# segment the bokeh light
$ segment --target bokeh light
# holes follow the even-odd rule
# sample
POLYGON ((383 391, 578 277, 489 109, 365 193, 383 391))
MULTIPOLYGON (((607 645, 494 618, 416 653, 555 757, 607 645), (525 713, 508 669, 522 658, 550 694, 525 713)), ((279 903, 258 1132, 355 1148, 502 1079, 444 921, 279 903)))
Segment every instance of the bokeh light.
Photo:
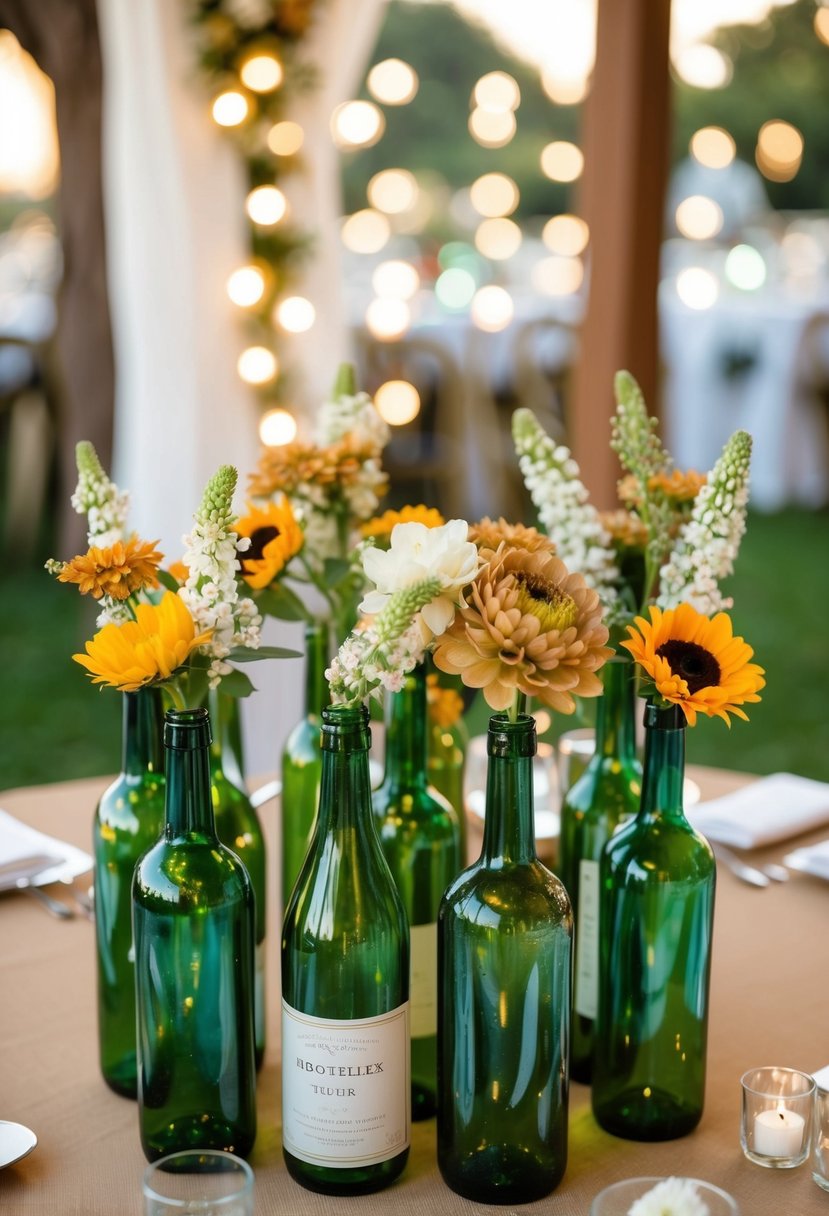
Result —
POLYGON ((249 112, 249 102, 245 95, 237 90, 227 90, 216 97, 212 106, 212 116, 217 125, 228 128, 240 125, 246 120, 249 112))
POLYGON ((579 178, 583 170, 584 160, 583 153, 576 145, 568 141, 554 141, 544 147, 541 156, 541 167, 544 174, 552 180, 560 182, 572 182, 579 178))
POLYGON ((522 233, 518 224, 508 218, 498 217, 484 220, 478 227, 475 236, 475 246, 482 255, 493 260, 506 260, 516 253, 522 242, 522 233))
POLYGON ((829 8, 822 6, 816 9, 814 20, 814 29, 817 36, 824 44, 829 45, 829 8))
POLYGON ((418 75, 409 64, 397 58, 389 58, 374 65, 368 73, 367 82, 368 90, 376 100, 386 105, 400 105, 407 104, 416 96, 419 85, 418 75))
POLYGON ((248 215, 253 222, 263 227, 271 227, 277 224, 285 216, 287 209, 287 204, 284 194, 276 186, 260 186, 251 191, 247 197, 245 206, 248 215))
POLYGON ((252 307, 262 299, 266 286, 265 274, 261 268, 252 265, 242 267, 233 272, 227 282, 227 293, 232 302, 240 307, 252 307))
POLYGON ((733 286, 745 291, 751 291, 759 289, 765 283, 767 275, 767 268, 764 258, 758 250, 752 246, 745 244, 741 244, 732 248, 727 255, 724 269, 726 277, 733 286))
POLYGON ((723 224, 723 211, 715 200, 703 195, 693 195, 685 199, 677 206, 675 216, 676 226, 681 235, 693 240, 705 240, 714 237, 721 231, 723 224))
POLYGON ((552 256, 539 261, 532 270, 531 279, 534 288, 542 294, 557 297, 562 297, 576 294, 580 289, 584 280, 584 267, 580 257, 571 256, 552 256))
POLYGON ((399 214, 407 211, 416 205, 419 190, 416 178, 409 170, 395 168, 384 170, 374 175, 370 180, 367 187, 368 200, 375 209, 389 214, 399 214))
POLYGON ((304 131, 298 123, 287 120, 276 123, 271 129, 267 137, 268 148, 276 155, 285 157, 295 155, 300 149, 304 141, 304 131))
POLYGON ((403 336, 411 322, 410 308, 403 300, 388 298, 377 298, 370 303, 366 312, 366 324, 372 336, 382 341, 393 341, 403 336))
POLYGON ((391 232, 389 222, 385 215, 372 209, 363 209, 346 218, 342 225, 341 236, 344 245, 354 253, 369 254, 379 252, 388 242, 391 232))
POLYGON ((268 348, 261 346, 252 346, 243 351, 238 360, 237 365, 238 373, 242 380, 251 385, 262 385, 271 381, 276 377, 278 370, 278 362, 275 355, 268 348))
POLYGON ((542 87, 552 102, 561 105, 572 105, 577 104, 584 100, 589 90, 589 82, 587 77, 583 75, 576 76, 568 74, 562 67, 561 71, 557 70, 543 69, 541 77, 542 87))
POLYGON ((716 276, 710 271, 700 267, 690 267, 681 271, 677 278, 676 287, 678 296, 687 307, 696 310, 704 310, 714 306, 719 296, 719 284, 716 276))
POLYGON ((488 173, 478 178, 470 187, 470 196, 473 207, 481 215, 494 218, 511 214, 518 205, 520 197, 518 187, 512 178, 500 173, 488 173))
POLYGON ((405 380, 391 380, 380 385, 374 396, 374 403, 381 416, 389 425, 402 426, 412 421, 419 414, 421 403, 420 396, 414 385, 405 380))
POLYGON ((575 257, 583 252, 589 241, 589 226, 582 218, 568 213, 563 213, 549 219, 543 229, 542 236, 543 242, 552 253, 567 257, 575 257))
POLYGON ((717 169, 727 167, 734 159, 736 152, 736 145, 732 136, 725 129, 713 126, 698 129, 692 137, 690 143, 690 151, 692 155, 698 162, 706 167, 717 169))
POLYGON ((480 108, 476 108, 470 113, 468 124, 470 133, 481 146, 492 148, 502 147, 509 143, 515 134, 517 127, 515 116, 512 111, 493 112, 480 108))
POLYGON ((389 260, 381 263, 375 268, 372 277, 372 287, 377 297, 407 300, 412 298, 420 287, 420 277, 417 270, 411 263, 401 260, 389 260))
POLYGON ((712 89, 721 88, 728 84, 732 75, 733 65, 730 59, 715 47, 704 44, 685 46, 679 51, 673 64, 679 77, 687 84, 700 89, 712 89))
POLYGON ((283 408, 276 408, 265 413, 260 420, 259 427, 259 435, 263 444, 267 446, 281 446, 293 442, 297 433, 297 425, 294 416, 283 408))
POLYGON ((489 285, 480 289, 473 298, 471 308, 471 317, 477 327, 487 332, 497 332, 508 326, 514 316, 514 305, 511 295, 503 288, 496 285, 489 285))
POLYGON ((272 92, 280 86, 284 78, 284 73, 281 63, 272 53, 255 52, 244 60, 240 68, 240 76, 243 83, 247 87, 255 92, 266 93, 272 92))
POLYGON ((59 157, 55 110, 55 96, 52 81, 39 69, 34 60, 23 48, 11 32, 0 29, 0 163, 0 193, 23 194, 32 199, 43 199, 53 193, 58 181, 59 157))
POLYGON ((331 131, 336 144, 342 148, 359 147, 369 147, 376 143, 381 137, 385 129, 385 120, 381 111, 370 101, 348 101, 336 107, 331 117, 331 131))
POLYGON ((279 302, 274 310, 273 320, 285 331, 296 334, 308 331, 314 324, 316 317, 316 310, 310 300, 301 296, 292 296, 284 299, 279 302))
POLYGON ((758 168, 769 180, 783 182, 791 180, 798 172, 802 159, 804 144, 803 137, 799 130, 791 124, 782 120, 772 120, 763 124, 758 134, 755 158, 758 168))
POLYGON ((477 284, 475 276, 467 269, 461 266, 455 266, 444 270, 438 277, 435 283, 435 294, 440 304, 446 309, 456 311, 466 309, 475 295, 477 284))
POLYGON ((473 97, 476 107, 494 113, 501 113, 513 111, 520 105, 520 90, 515 78, 503 71, 493 71, 479 78, 473 90, 473 97))

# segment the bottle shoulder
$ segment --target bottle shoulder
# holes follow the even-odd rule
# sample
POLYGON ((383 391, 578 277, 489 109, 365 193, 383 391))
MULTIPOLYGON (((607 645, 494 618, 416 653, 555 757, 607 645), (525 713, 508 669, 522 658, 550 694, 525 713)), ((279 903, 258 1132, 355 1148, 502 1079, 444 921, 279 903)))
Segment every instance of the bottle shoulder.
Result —
POLYGON ((458 875, 445 892, 440 908, 439 919, 444 922, 463 921, 483 927, 524 930, 529 926, 569 927, 572 922, 572 911, 569 897, 562 881, 538 860, 498 865, 478 861, 458 875))
POLYGON ((163 816, 165 801, 165 783, 163 774, 147 772, 136 778, 122 772, 103 793, 98 803, 95 814, 96 827, 116 831, 122 830, 135 835, 148 817, 157 825, 159 816, 163 816))
POLYGON ((706 879, 715 875, 716 867, 710 844, 684 817, 672 817, 644 816, 640 814, 619 826, 606 844, 605 857, 612 870, 626 870, 639 875, 643 881, 650 878, 659 880, 689 878, 706 879))
POLYGON ((625 813, 635 813, 640 806, 642 770, 638 762, 622 762, 615 758, 594 756, 587 767, 563 798, 562 814, 583 812, 601 814, 607 805, 619 810, 623 809, 625 813))
POLYGON ((299 720, 288 734, 282 753, 282 764, 299 761, 321 757, 320 736, 321 719, 316 715, 310 714, 299 720))
POLYGON ((371 793, 372 810, 381 835, 390 830, 393 834, 424 833, 436 838, 455 835, 459 830, 458 814, 447 798, 432 785, 425 782, 412 786, 384 782, 371 793))
POLYGON ((394 933, 408 938, 408 921, 401 897, 376 837, 363 840, 363 847, 352 838, 345 842, 332 834, 319 840, 306 859, 286 909, 283 924, 283 942, 302 939, 362 941, 374 934, 394 933))
POLYGON ((185 837, 169 840, 165 836, 145 853, 136 866, 133 887, 135 896, 196 907, 208 906, 231 899, 252 899, 252 888, 248 871, 238 856, 215 837, 193 833, 185 837))

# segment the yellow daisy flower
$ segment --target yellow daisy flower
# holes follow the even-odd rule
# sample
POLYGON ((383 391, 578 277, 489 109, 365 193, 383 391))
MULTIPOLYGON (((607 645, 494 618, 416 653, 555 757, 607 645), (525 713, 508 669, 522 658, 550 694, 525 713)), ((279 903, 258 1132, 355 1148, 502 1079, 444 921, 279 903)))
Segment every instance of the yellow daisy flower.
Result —
POLYGON ((765 686, 764 669, 750 662, 754 652, 742 637, 733 636, 731 619, 725 612, 709 618, 696 611, 691 605, 684 603, 664 612, 654 605, 649 608, 650 621, 636 616, 634 626, 628 626, 629 639, 621 643, 649 677, 658 696, 681 707, 690 726, 695 726, 697 712, 720 717, 730 726, 729 713, 748 720, 740 705, 760 701, 759 690, 765 686))
POLYGON ((247 503, 248 514, 238 520, 234 526, 235 530, 240 537, 250 537, 251 548, 239 554, 244 582, 256 590, 270 585, 288 562, 302 547, 304 539, 302 530, 295 517, 289 500, 283 495, 277 500, 269 503, 263 508, 247 503))
POLYGON ((361 532, 364 537, 389 538, 394 526, 399 523, 418 522, 429 528, 443 526, 446 521, 437 509, 420 505, 407 505, 398 510, 389 509, 382 514, 367 521, 361 525, 361 532))
POLYGON ((146 685, 166 679, 184 664, 194 650, 210 640, 212 629, 196 635, 194 622, 185 604, 175 592, 167 591, 158 605, 139 604, 136 609, 136 620, 119 625, 107 624, 85 645, 86 654, 74 654, 73 659, 86 668, 94 683, 111 686, 123 692, 133 692, 146 685))
POLYGON ((158 587, 157 569, 164 556, 153 547, 159 542, 143 542, 134 537, 125 542, 119 542, 108 548, 90 547, 86 554, 79 555, 64 564, 57 576, 60 582, 77 584, 81 594, 92 594, 96 600, 105 595, 116 600, 124 600, 138 590, 158 587))

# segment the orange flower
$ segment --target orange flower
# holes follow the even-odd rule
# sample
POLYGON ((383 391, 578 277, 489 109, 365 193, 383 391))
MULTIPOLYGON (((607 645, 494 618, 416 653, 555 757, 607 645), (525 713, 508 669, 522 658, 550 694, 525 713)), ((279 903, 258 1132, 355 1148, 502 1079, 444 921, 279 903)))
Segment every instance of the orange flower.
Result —
POLYGON ((190 573, 189 567, 182 560, 178 560, 171 563, 168 568, 168 572, 181 586, 186 583, 190 573))
POLYGON ((429 528, 442 526, 446 521, 440 512, 436 509, 420 504, 415 506, 407 505, 398 510, 389 509, 382 514, 367 521, 361 525, 361 534, 366 537, 383 538, 388 538, 397 523, 418 522, 429 528))
POLYGON ((441 728, 446 729, 454 725, 463 714, 464 704, 463 699, 455 689, 440 687, 436 674, 428 674, 427 679, 427 701, 429 720, 441 728))
POLYGON ((96 600, 105 595, 117 600, 125 600, 133 593, 145 588, 156 588, 159 584, 156 572, 164 556, 153 547, 159 542, 142 542, 134 537, 125 542, 119 542, 108 548, 91 547, 86 554, 80 555, 65 563, 57 576, 59 581, 77 584, 81 594, 92 594, 96 600))
POLYGON ((573 696, 598 696, 603 686, 596 673, 613 651, 604 647, 608 637, 597 592, 588 588, 581 574, 571 574, 559 558, 543 550, 532 553, 503 543, 466 592, 449 630, 439 639, 433 658, 438 669, 460 676, 465 685, 482 689, 487 702, 493 710, 504 710, 512 705, 518 692, 535 697, 547 706, 565 713, 574 712, 573 696))
POLYGON ((252 588, 259 589, 270 585, 291 558, 302 548, 304 537, 288 499, 282 494, 276 502, 270 502, 262 509, 248 502, 248 514, 236 521, 234 528, 240 537, 250 537, 251 545, 249 549, 239 553, 243 578, 252 588))
POLYGON ((656 694, 666 701, 680 705, 690 726, 695 726, 697 712, 720 717, 730 726, 729 712, 747 720, 742 704, 760 701, 759 690, 765 686, 764 669, 750 662, 754 652, 742 637, 733 636, 731 619, 725 612, 709 618, 699 613, 689 604, 684 603, 664 612, 656 606, 649 607, 650 621, 637 616, 634 626, 628 626, 629 639, 620 644, 628 650, 650 679, 656 694))
POLYGON ((545 551, 554 554, 557 548, 554 541, 534 527, 528 527, 520 523, 511 525, 502 517, 496 522, 486 516, 477 523, 470 526, 469 539, 475 542, 482 555, 493 554, 503 541, 509 546, 531 552, 545 551))
POLYGON ((644 551, 648 541, 648 528, 636 513, 620 509, 620 510, 600 512, 599 517, 601 525, 610 536, 613 542, 621 547, 644 551))

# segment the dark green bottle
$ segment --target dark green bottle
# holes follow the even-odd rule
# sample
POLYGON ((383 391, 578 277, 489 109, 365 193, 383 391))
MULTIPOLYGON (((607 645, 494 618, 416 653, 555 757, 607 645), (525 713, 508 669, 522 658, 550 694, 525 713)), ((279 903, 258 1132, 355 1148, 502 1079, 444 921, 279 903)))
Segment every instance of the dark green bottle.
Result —
POLYGON ((437 1106, 437 913, 445 890, 461 869, 460 836, 457 814, 447 800, 427 783, 427 739, 426 678, 423 664, 419 665, 405 677, 402 690, 386 697, 386 723, 384 779, 371 796, 381 845, 406 910, 411 935, 411 980, 410 984, 412 1117, 416 1121, 434 1116, 437 1106))
POLYGON ((156 688, 147 688, 122 696, 122 771, 101 797, 93 823, 94 884, 97 969, 99 1056, 104 1079, 115 1092, 134 1099, 136 1094, 135 983, 131 912, 131 879, 138 859, 158 839, 164 823, 164 794, 161 691, 156 688))
POLYGON ((464 778, 466 754, 469 742, 468 732, 462 717, 450 724, 442 724, 432 719, 430 714, 427 743, 427 774, 429 782, 447 800, 454 810, 458 819, 460 847, 460 865, 465 866, 467 862, 467 838, 464 793, 464 778))
POLYGON ((330 700, 325 674, 329 659, 329 628, 327 623, 316 622, 306 625, 305 714, 292 730, 283 749, 282 762, 281 818, 282 832, 282 906, 286 907, 310 844, 318 807, 322 764, 320 742, 321 712, 330 700))
POLYGON ((649 703, 645 712, 646 740, 642 798, 639 814, 616 832, 604 849, 600 870, 600 985, 594 1049, 592 1097, 594 1115, 603 1128, 617 1136, 644 1141, 672 1139, 691 1132, 701 1118, 704 1094, 715 867, 710 846, 685 820, 682 803, 685 747, 685 718, 679 706, 661 709, 649 703))
POLYGON ((620 657, 607 662, 602 671, 604 693, 596 702, 596 747, 590 763, 563 798, 557 870, 569 894, 573 908, 575 933, 574 1002, 571 1048, 571 1078, 588 1084, 591 1078, 593 1029, 598 997, 599 953, 598 910, 599 888, 599 861, 603 848, 618 824, 639 811, 642 770, 635 751, 635 682, 633 661, 620 657))
POLYGON ((208 699, 212 738, 210 753, 211 790, 216 829, 219 839, 240 858, 248 871, 255 898, 256 941, 254 979, 255 1002, 256 1066, 260 1068, 264 1055, 266 1036, 265 979, 267 893, 266 845, 259 817, 246 792, 238 750, 241 739, 238 699, 223 694, 218 690, 211 690, 208 699))
POLYGON ((368 764, 370 740, 367 709, 337 706, 323 710, 321 736, 323 765, 319 812, 311 845, 284 916, 282 951, 282 1093, 283 1153, 290 1175, 307 1188, 329 1194, 360 1194, 384 1188, 401 1174, 409 1154, 410 1102, 408 1005, 409 991, 409 933, 404 908, 378 841, 371 805, 368 764))
POLYGON ((458 1193, 476 1202, 516 1204, 537 1200, 552 1191, 564 1174, 567 1160, 568 1075, 572 916, 564 885, 540 863, 534 851, 532 761, 536 751, 535 719, 521 714, 515 723, 499 712, 490 718, 487 745, 489 759, 482 857, 453 882, 442 901, 439 918, 438 1163, 445 1182, 458 1193))
POLYGON ((236 855, 220 843, 215 829, 209 766, 210 731, 208 711, 203 709, 166 712, 164 735, 166 754, 166 821, 162 838, 138 863, 133 882, 133 927, 135 936, 139 1113, 142 1144, 148 1160, 189 1148, 219 1149, 247 1156, 256 1136, 254 1030, 254 896, 247 871, 236 855))

